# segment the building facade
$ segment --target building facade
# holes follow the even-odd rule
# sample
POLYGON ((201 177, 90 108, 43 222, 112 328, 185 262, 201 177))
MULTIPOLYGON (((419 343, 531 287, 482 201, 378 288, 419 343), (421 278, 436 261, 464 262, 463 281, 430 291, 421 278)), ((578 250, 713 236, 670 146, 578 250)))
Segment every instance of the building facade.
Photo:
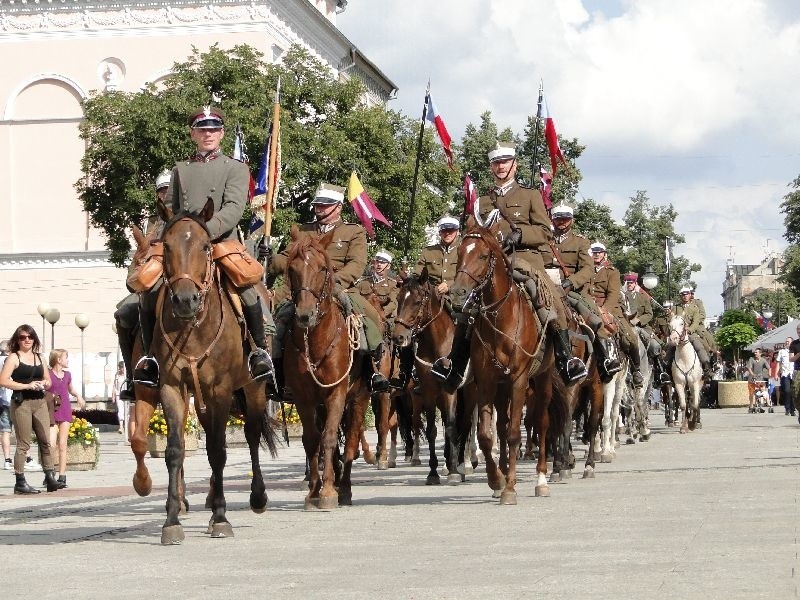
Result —
POLYGON ((774 291, 785 289, 785 285, 778 280, 784 260, 779 253, 773 253, 768 256, 758 265, 736 265, 731 262, 727 266, 722 295, 724 304, 724 310, 738 309, 753 295, 761 290, 774 291))
MULTIPOLYGON (((330 67, 333 76, 361 78, 366 85, 366 104, 385 103, 396 91, 394 84, 336 28, 336 16, 346 8, 347 0, 118 0, 111 2, 79 0, 0 0, 0 55, 4 57, 0 78, 0 147, 6 159, 0 163, 0 317, 0 339, 6 339, 20 323, 28 323, 44 334, 37 306, 45 302, 61 311, 58 323, 47 327, 46 345, 68 349, 73 356, 80 353, 82 331, 73 323, 78 313, 88 314, 90 323, 83 333, 87 361, 104 363, 87 370, 87 381, 95 385, 86 395, 98 394, 114 369, 117 344, 112 326, 115 304, 125 296, 125 271, 108 263, 103 233, 93 227, 73 187, 81 176, 80 161, 85 149, 77 131, 83 118, 82 101, 95 91, 115 90, 134 92, 169 75, 173 63, 187 59, 194 46, 202 52, 217 43, 223 49, 247 43, 264 53, 266 60, 278 61, 291 44, 300 44, 330 67)), ((73 357, 72 371, 80 371, 73 357)))

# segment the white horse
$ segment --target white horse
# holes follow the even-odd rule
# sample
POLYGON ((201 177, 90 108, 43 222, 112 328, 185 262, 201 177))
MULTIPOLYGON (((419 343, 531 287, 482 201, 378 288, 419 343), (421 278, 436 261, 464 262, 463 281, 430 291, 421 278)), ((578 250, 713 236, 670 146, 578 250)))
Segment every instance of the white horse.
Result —
POLYGON ((638 327, 633 327, 637 338, 640 361, 640 369, 644 382, 641 387, 630 387, 627 391, 630 395, 630 406, 626 407, 626 432, 628 436, 626 444, 633 444, 638 436, 640 441, 648 441, 651 434, 649 427, 649 399, 652 392, 652 384, 653 370, 647 352, 647 347, 642 338, 638 327))
POLYGON ((625 391, 628 368, 628 360, 625 355, 619 354, 619 358, 622 365, 621 370, 614 374, 611 380, 603 385, 604 401, 603 417, 601 423, 602 430, 600 447, 601 451, 600 461, 604 463, 611 463, 616 455, 616 429, 619 418, 621 401, 625 391))
POLYGON ((694 430, 699 420, 699 401, 702 384, 702 366, 695 350, 690 342, 684 319, 680 316, 674 316, 670 322, 670 343, 676 346, 671 372, 680 408, 683 414, 680 432, 685 433, 690 430, 694 430), (687 409, 687 389, 691 400, 687 409))

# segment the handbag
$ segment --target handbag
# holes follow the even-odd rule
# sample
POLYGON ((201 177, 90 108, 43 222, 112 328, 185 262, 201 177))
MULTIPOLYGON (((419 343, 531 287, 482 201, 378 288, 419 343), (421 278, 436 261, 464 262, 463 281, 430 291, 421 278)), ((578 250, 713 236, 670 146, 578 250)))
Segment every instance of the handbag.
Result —
POLYGON ((218 242, 213 245, 212 257, 223 270, 235 287, 244 287, 252 285, 261 281, 264 273, 263 265, 250 256, 245 247, 238 240, 232 239, 218 242))
POLYGON ((61 406, 62 400, 59 394, 48 391, 44 391, 44 397, 48 405, 54 409, 52 410, 57 410, 61 406))
POLYGON ((135 293, 149 291, 163 275, 163 243, 159 241, 151 241, 147 248, 146 253, 141 259, 134 258, 134 263, 127 280, 127 286, 135 293))

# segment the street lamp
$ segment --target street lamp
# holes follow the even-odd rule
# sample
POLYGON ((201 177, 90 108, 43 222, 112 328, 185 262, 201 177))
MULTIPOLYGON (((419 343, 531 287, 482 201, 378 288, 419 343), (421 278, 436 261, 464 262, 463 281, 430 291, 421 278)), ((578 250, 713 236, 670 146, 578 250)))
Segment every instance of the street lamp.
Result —
POLYGON ((762 306, 762 314, 765 323, 764 327, 767 332, 769 330, 770 320, 773 315, 771 308, 767 306, 762 306))
POLYGON ((643 274, 642 279, 642 285, 648 290, 653 290, 657 286, 659 282, 657 274, 654 273, 652 265, 647 267, 647 271, 643 274))
POLYGON ((85 400, 85 367, 84 338, 84 331, 86 327, 88 327, 90 321, 89 316, 83 313, 80 313, 75 316, 75 324, 81 331, 81 382, 82 396, 85 400))
POLYGON ((55 349, 54 336, 54 327, 60 318, 60 311, 55 308, 51 308, 45 313, 45 318, 51 325, 51 350, 55 349))
POLYGON ((40 303, 37 307, 38 312, 42 318, 42 355, 46 354, 45 348, 46 344, 45 316, 50 309, 50 305, 47 303, 40 303))

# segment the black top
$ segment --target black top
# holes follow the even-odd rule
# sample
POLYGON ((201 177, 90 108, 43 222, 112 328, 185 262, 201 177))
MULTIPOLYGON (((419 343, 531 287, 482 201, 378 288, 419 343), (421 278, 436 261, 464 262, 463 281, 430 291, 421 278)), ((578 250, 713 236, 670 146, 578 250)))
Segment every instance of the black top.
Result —
MULTIPOLYGON (((789 350, 790 354, 800 354, 800 339, 795 339, 790 343, 789 350)), ((800 370, 800 358, 794 362, 794 367, 795 371, 800 370)))
MULTIPOLYGON (((37 353, 34 359, 39 364, 31 365, 26 364, 21 361, 18 353, 16 353, 20 364, 15 368, 11 374, 11 379, 18 383, 28 384, 34 381, 38 381, 43 379, 44 373, 43 366, 37 353)), ((21 391, 23 399, 39 399, 44 397, 44 392, 41 390, 26 389, 21 391)))

